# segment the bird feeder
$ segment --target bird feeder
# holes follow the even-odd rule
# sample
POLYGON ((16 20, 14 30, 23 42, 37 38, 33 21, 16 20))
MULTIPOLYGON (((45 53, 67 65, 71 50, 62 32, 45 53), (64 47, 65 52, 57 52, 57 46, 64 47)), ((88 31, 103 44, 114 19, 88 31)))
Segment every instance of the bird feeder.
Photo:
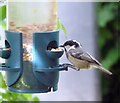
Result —
POLYGON ((5 32, 6 37, 5 44, 5 48, 0 48, 0 57, 1 57, 5 59, 5 63, 2 63, 1 67, 0 69, 6 72, 6 83, 8 87, 9 90, 14 92, 33 93, 39 93, 50 92, 52 88, 54 92, 55 90, 56 92, 58 85, 59 75, 59 71, 66 70, 68 68, 61 65, 59 65, 59 59, 63 54, 63 50, 53 51, 50 49, 57 49, 59 45, 59 31, 56 29, 57 25, 57 7, 56 0, 51 0, 51 2, 43 2, 43 0, 8 0, 7 5, 7 29, 5 32))

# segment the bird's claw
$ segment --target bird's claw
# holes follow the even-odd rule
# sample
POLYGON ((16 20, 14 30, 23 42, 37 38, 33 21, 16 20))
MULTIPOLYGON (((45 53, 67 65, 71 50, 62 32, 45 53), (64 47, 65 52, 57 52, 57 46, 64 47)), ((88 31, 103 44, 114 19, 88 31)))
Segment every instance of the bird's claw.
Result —
POLYGON ((65 63, 61 65, 64 66, 66 68, 67 68, 69 67, 74 69, 78 71, 81 69, 75 67, 74 65, 68 63, 65 63))

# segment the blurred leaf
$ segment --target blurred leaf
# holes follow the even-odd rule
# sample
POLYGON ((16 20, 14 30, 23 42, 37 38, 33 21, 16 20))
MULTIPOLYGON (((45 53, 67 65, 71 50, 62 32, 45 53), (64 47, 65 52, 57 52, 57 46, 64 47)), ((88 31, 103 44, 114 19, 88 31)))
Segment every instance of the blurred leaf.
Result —
POLYGON ((120 21, 116 20, 113 24, 115 29, 119 31, 120 31, 120 21))
POLYGON ((17 97, 15 101, 29 101, 29 99, 23 95, 17 95, 17 97))
POLYGON ((58 17, 57 22, 57 29, 60 30, 60 29, 63 30, 65 37, 67 37, 67 31, 65 27, 59 19, 58 17))
POLYGON ((106 95, 109 89, 108 86, 109 86, 109 82, 108 81, 107 83, 105 78, 107 77, 103 77, 102 80, 102 89, 103 95, 106 95))
POLYGON ((118 7, 117 3, 111 3, 107 5, 105 5, 101 8, 99 9, 98 14, 98 18, 97 22, 98 20, 98 25, 101 27, 105 27, 108 22, 114 19, 114 18, 117 14, 117 13, 113 11, 119 8, 118 7))
POLYGON ((6 5, 4 5, 0 7, 0 22, 2 22, 6 17, 6 5))
POLYGON ((0 103, 2 102, 2 99, 0 99, 0 103))
POLYGON ((62 24, 61 24, 63 32, 64 32, 65 36, 66 38, 67 36, 67 31, 64 25, 62 24))
POLYGON ((32 95, 28 94, 24 94, 22 95, 30 101, 34 100, 33 99, 32 95))
POLYGON ((2 74, 0 72, 0 89, 2 86, 2 74))
POLYGON ((6 21, 2 21, 1 23, 0 21, 0 26, 4 29, 6 29, 6 21))
POLYGON ((57 20, 57 29, 59 29, 60 31, 61 25, 59 18, 57 20))
POLYGON ((5 94, 7 93, 2 93, 2 96, 3 100, 7 100, 10 101, 11 95, 10 97, 9 93, 5 94))
POLYGON ((0 74, 0 88, 6 88, 7 87, 5 83, 5 81, 1 73, 0 74))
MULTIPOLYGON (((39 98, 38 97, 34 97, 33 100, 33 101, 39 101, 39 98)), ((36 103, 37 102, 35 102, 35 103, 36 103)))
POLYGON ((98 31, 100 32, 99 38, 99 42, 98 40, 100 48, 102 48, 106 43, 106 41, 112 39, 112 35, 110 31, 104 28, 102 28, 98 31))
POLYGON ((118 60, 120 57, 120 55, 118 55, 118 51, 120 50, 120 46, 119 48, 113 48, 110 50, 109 50, 108 54, 107 54, 105 59, 102 60, 102 63, 105 68, 110 69, 111 65, 112 67, 114 63, 115 64, 118 60))
MULTIPOLYGON (((26 94, 28 95, 24 94, 11 92, 7 90, 5 94, 4 92, 2 95, 2 97, 5 101, 5 99, 11 101, 9 100, 14 101, 32 101, 33 99, 32 95, 30 94, 26 94), (8 98, 8 96, 9 96, 9 97, 8 98)), ((37 98, 37 97, 36 96, 36 98, 37 98)))
MULTIPOLYGON (((33 96, 30 94, 24 94, 11 92, 7 90, 7 86, 6 85, 3 77, 1 73, 0 74, 0 88, 4 89, 6 91, 2 93, 1 91, 0 96, 2 96, 3 101, 35 101, 39 101, 39 98, 35 97, 31 97, 33 96)), ((1 99, 1 101, 2 101, 2 100, 1 99)), ((11 103, 12 103, 13 102, 11 102, 11 103)))

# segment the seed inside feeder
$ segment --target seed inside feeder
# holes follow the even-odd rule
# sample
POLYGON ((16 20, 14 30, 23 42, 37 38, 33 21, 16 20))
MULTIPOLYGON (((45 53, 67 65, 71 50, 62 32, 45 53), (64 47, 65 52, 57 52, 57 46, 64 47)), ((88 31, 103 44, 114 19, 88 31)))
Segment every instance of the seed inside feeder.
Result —
POLYGON ((60 48, 52 48, 48 50, 51 50, 49 51, 58 52, 63 50, 60 48))
POLYGON ((10 31, 16 32, 20 32, 22 33, 23 45, 24 52, 23 57, 23 61, 32 61, 32 57, 33 37, 32 37, 34 32, 43 32, 56 30, 57 26, 57 9, 56 0, 50 0, 54 2, 40 2, 43 0, 39 0, 39 2, 33 2, 35 0, 30 0, 31 2, 27 2, 24 0, 26 2, 20 2, 22 0, 17 0, 18 2, 14 2, 14 0, 8 0, 8 7, 7 12, 8 16, 7 21, 7 29, 10 31), (26 10, 27 14, 26 16, 24 10, 26 10), (14 11, 14 15, 13 13, 14 11))
POLYGON ((23 55, 23 60, 26 61, 32 61, 32 46, 24 44, 23 45, 24 52, 23 55))

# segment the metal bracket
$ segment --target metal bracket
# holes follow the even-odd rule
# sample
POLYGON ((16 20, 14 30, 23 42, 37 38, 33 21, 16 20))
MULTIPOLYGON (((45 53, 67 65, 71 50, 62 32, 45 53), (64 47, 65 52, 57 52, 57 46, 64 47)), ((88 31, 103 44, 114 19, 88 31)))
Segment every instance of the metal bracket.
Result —
POLYGON ((66 65, 62 64, 63 65, 60 65, 52 67, 42 69, 40 68, 41 69, 38 68, 33 69, 37 72, 51 72, 64 71, 62 70, 68 71, 68 67, 66 65))
POLYGON ((12 68, 4 67, 0 67, 0 70, 5 71, 14 72, 18 72, 20 68, 12 68))

